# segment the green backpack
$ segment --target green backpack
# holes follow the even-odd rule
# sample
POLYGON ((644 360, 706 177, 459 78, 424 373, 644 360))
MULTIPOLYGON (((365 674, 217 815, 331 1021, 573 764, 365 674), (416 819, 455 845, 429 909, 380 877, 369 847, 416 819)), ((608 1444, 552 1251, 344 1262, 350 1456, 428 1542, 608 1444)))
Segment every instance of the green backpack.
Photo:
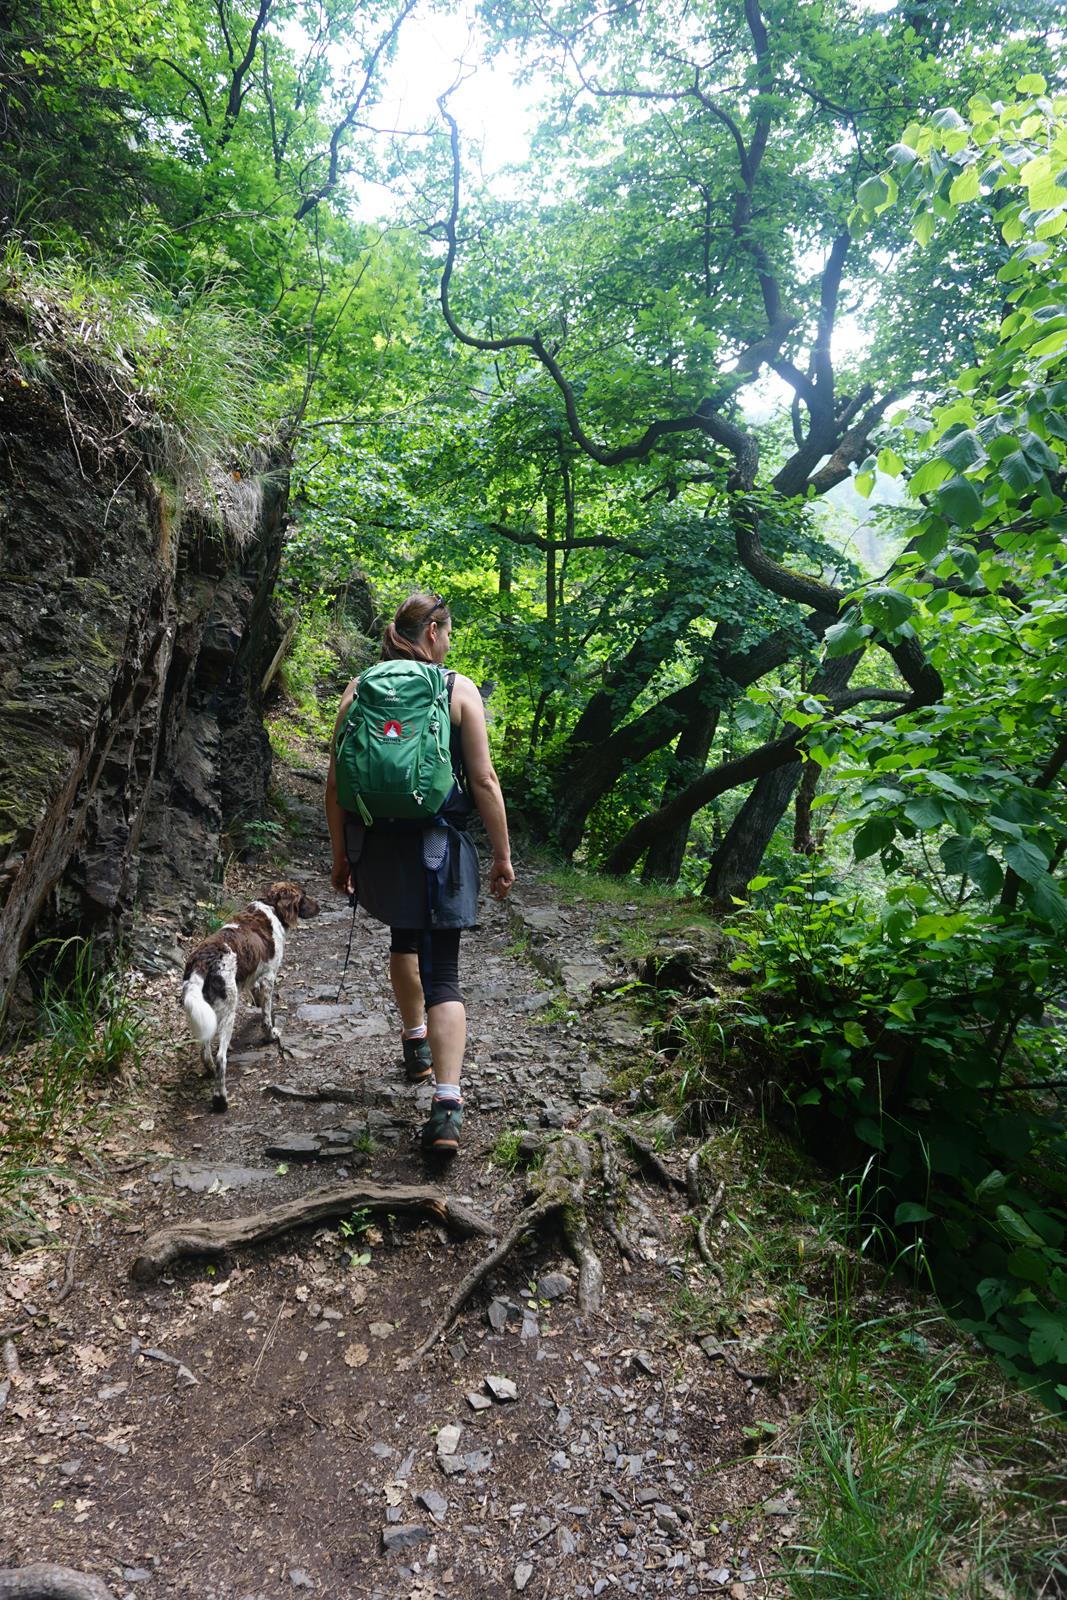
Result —
POLYGON ((338 733, 335 756, 338 801, 344 810, 357 813, 368 826, 377 820, 430 821, 439 813, 455 785, 450 752, 450 724, 447 675, 442 667, 426 662, 402 659, 379 662, 361 674, 352 704, 338 733))

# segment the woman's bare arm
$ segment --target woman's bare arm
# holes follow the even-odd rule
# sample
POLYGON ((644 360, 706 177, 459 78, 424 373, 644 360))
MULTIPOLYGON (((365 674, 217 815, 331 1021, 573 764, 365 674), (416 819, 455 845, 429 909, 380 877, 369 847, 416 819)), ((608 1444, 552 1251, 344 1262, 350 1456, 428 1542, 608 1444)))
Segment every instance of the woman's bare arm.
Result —
POLYGON ((489 881, 490 894, 499 899, 505 898, 514 882, 515 876, 511 861, 506 811, 499 781, 491 760, 483 704, 477 689, 470 679, 457 673, 452 694, 453 715, 457 715, 464 763, 474 801, 485 825, 493 855, 489 881))
POLYGON ((355 695, 358 679, 354 679, 347 687, 341 700, 331 740, 329 766, 324 799, 326 816, 332 848, 331 884, 340 893, 351 893, 353 888, 344 839, 344 813, 337 798, 335 754, 337 736, 344 718, 355 695))

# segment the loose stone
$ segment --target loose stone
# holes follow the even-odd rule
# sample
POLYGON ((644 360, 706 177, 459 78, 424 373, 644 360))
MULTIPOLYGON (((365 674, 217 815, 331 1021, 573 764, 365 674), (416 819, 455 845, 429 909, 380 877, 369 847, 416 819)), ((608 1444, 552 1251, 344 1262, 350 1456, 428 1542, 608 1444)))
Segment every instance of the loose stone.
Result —
POLYGON ((413 1524, 400 1524, 383 1527, 381 1536, 382 1550, 389 1551, 408 1549, 430 1541, 432 1537, 431 1531, 423 1525, 413 1524))

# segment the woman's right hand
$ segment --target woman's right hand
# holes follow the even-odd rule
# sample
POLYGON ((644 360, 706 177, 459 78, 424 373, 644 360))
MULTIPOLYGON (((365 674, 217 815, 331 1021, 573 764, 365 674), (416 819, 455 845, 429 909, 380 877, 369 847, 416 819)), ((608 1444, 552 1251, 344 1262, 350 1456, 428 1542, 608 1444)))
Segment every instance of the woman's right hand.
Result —
POLYGON ((335 859, 331 871, 331 884, 338 893, 349 895, 353 892, 353 885, 350 868, 347 859, 335 859))
POLYGON ((505 899, 515 881, 515 874, 509 857, 494 857, 489 876, 489 891, 492 896, 499 900, 505 899))

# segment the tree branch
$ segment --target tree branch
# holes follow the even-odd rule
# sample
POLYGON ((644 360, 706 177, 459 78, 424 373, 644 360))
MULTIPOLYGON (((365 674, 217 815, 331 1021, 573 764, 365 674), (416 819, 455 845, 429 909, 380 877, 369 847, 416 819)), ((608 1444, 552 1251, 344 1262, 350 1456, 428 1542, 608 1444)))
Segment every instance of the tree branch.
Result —
POLYGON ((451 306, 450 289, 458 251, 457 225, 460 199, 460 157, 458 125, 447 108, 445 95, 437 101, 442 115, 449 127, 452 158, 452 191, 449 213, 443 224, 448 248, 440 282, 439 299, 447 326, 460 343, 485 353, 522 349, 530 351, 550 375, 563 400, 571 436, 587 456, 606 467, 646 458, 663 438, 686 432, 699 431, 730 449, 739 460, 739 470, 754 479, 759 450, 753 437, 720 416, 706 401, 694 413, 678 418, 660 419, 650 424, 636 441, 611 449, 597 442, 583 428, 573 388, 553 353, 546 346, 540 332, 487 338, 467 332, 456 319, 451 306))
MULTIPOLYGON (((654 838, 664 831, 688 821, 695 813, 717 796, 800 758, 799 745, 807 730, 794 729, 787 736, 768 742, 744 755, 720 764, 684 789, 667 804, 639 819, 613 849, 604 863, 603 870, 610 875, 621 875, 630 872, 654 838)), ((828 713, 832 715, 866 700, 906 702, 908 697, 896 691, 863 687, 844 690, 829 697, 828 713)))
POLYGON ((329 164, 326 180, 315 192, 305 197, 296 212, 294 220, 300 221, 332 192, 338 182, 341 140, 354 123, 372 83, 381 56, 396 37, 401 26, 416 4, 418 0, 406 0, 401 10, 374 49, 364 75, 363 81, 355 100, 331 133, 329 148, 329 164))

